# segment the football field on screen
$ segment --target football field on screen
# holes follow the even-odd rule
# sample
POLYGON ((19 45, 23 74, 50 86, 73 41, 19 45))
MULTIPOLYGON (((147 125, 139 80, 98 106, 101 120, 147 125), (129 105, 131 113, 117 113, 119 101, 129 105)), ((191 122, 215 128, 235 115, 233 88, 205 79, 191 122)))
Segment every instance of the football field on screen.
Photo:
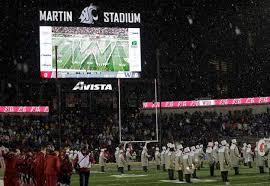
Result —
MULTIPOLYGON (((129 45, 128 38, 116 36, 107 36, 103 35, 99 36, 77 35, 67 35, 55 34, 53 37, 53 45, 58 47, 57 53, 58 57, 58 69, 73 70, 101 71, 129 71, 129 63, 128 59, 129 53, 129 45)), ((56 65, 55 60, 55 47, 53 47, 53 69, 56 65)))
MULTIPOLYGON (((209 169, 207 164, 203 165, 205 167, 198 171, 197 175, 200 179, 193 179, 191 185, 184 182, 180 182, 176 180, 170 181, 169 182, 167 173, 162 171, 157 171, 153 163, 151 163, 150 170, 146 173, 141 170, 140 163, 134 163, 132 166, 133 171, 127 172, 127 170, 123 176, 116 172, 116 164, 107 164, 105 170, 106 168, 106 173, 101 173, 98 165, 94 165, 92 169, 90 178, 89 185, 100 186, 175 186, 179 185, 202 186, 221 186, 226 185, 221 181, 220 172, 217 170, 215 170, 215 177, 209 177, 209 169)), ((230 170, 229 175, 230 185, 241 186, 270 186, 270 183, 268 170, 263 174, 259 174, 258 168, 254 167, 250 169, 242 166, 240 169, 240 175, 237 176, 233 175, 234 170, 230 170)), ((73 173, 71 186, 79 186, 79 176, 73 173)), ((0 173, 0 177, 3 177, 3 173, 0 173)), ((175 178, 177 178, 177 174, 175 172, 175 178)), ((0 182, 0 186, 3 186, 1 184, 2 180, 0 182)))

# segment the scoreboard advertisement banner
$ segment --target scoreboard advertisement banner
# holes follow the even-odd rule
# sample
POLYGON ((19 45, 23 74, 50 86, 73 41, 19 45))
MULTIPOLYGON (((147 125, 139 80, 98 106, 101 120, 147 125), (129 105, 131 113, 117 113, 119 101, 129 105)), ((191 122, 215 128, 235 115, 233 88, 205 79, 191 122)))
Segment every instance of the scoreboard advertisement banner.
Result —
POLYGON ((42 78, 131 78, 139 78, 141 71, 141 38, 140 27, 141 17, 140 13, 103 11, 100 7, 90 4, 89 6, 83 7, 80 11, 76 10, 62 10, 58 11, 54 10, 39 10, 40 28, 40 74, 42 78))
MULTIPOLYGON (((206 100, 202 100, 182 101, 165 101, 161 102, 161 108, 178 108, 197 107, 217 106, 224 106, 243 105, 263 104, 269 104, 270 102, 270 97, 255 97, 251 98, 242 98, 226 99, 206 100)), ((156 104, 153 102, 143 102, 143 108, 146 109, 150 109, 158 107, 159 108, 160 107, 160 103, 158 101, 156 104)))
POLYGON ((0 113, 48 113, 49 111, 49 106, 0 106, 0 113))

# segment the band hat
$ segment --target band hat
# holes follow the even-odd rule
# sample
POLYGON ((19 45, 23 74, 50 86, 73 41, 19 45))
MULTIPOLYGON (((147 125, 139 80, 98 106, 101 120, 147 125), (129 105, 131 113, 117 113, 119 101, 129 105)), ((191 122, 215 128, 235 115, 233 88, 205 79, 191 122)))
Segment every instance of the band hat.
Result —
POLYGON ((190 152, 189 146, 188 148, 187 146, 184 150, 185 154, 186 153, 190 152))
POLYGON ((208 146, 211 147, 213 146, 213 142, 208 142, 208 146))
POLYGON ((177 149, 180 149, 178 150, 183 149, 183 147, 180 143, 177 147, 177 149))
POLYGON ((226 140, 222 140, 224 141, 221 141, 221 145, 224 146, 228 145, 227 144, 226 140))

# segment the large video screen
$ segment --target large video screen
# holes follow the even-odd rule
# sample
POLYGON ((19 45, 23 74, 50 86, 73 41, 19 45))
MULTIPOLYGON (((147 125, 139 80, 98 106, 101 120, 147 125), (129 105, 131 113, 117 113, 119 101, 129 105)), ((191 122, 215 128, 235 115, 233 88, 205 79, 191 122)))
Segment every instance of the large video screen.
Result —
POLYGON ((129 28, 107 27, 68 27, 46 26, 40 26, 40 73, 42 78, 121 78, 139 78, 141 70, 141 55, 140 32, 140 28, 129 28))

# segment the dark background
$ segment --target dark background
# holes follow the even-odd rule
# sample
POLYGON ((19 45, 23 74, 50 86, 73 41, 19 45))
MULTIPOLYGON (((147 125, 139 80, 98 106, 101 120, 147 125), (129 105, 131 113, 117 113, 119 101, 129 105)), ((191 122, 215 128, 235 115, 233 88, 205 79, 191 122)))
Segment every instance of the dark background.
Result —
MULTIPOLYGON (((0 105, 11 105, 42 104, 56 96, 55 80, 40 80, 39 75, 39 9, 51 10, 60 9, 67 10, 79 7, 78 11, 91 3, 119 12, 141 12, 142 62, 142 80, 123 80, 126 91, 122 94, 134 92, 138 104, 143 100, 147 101, 153 99, 153 89, 146 93, 145 89, 153 84, 153 79, 157 77, 156 50, 160 49, 161 100, 187 100, 199 98, 224 98, 266 96, 270 96, 270 52, 270 1, 254 0, 224 0, 220 1, 206 0, 119 0, 105 1, 67 0, 26 0, 8 0, 0 2, 1 11, 0 52, 0 105)), ((75 86, 77 80, 65 79, 61 81, 63 87, 75 86)), ((106 81, 115 83, 117 80, 106 80, 106 81)))

